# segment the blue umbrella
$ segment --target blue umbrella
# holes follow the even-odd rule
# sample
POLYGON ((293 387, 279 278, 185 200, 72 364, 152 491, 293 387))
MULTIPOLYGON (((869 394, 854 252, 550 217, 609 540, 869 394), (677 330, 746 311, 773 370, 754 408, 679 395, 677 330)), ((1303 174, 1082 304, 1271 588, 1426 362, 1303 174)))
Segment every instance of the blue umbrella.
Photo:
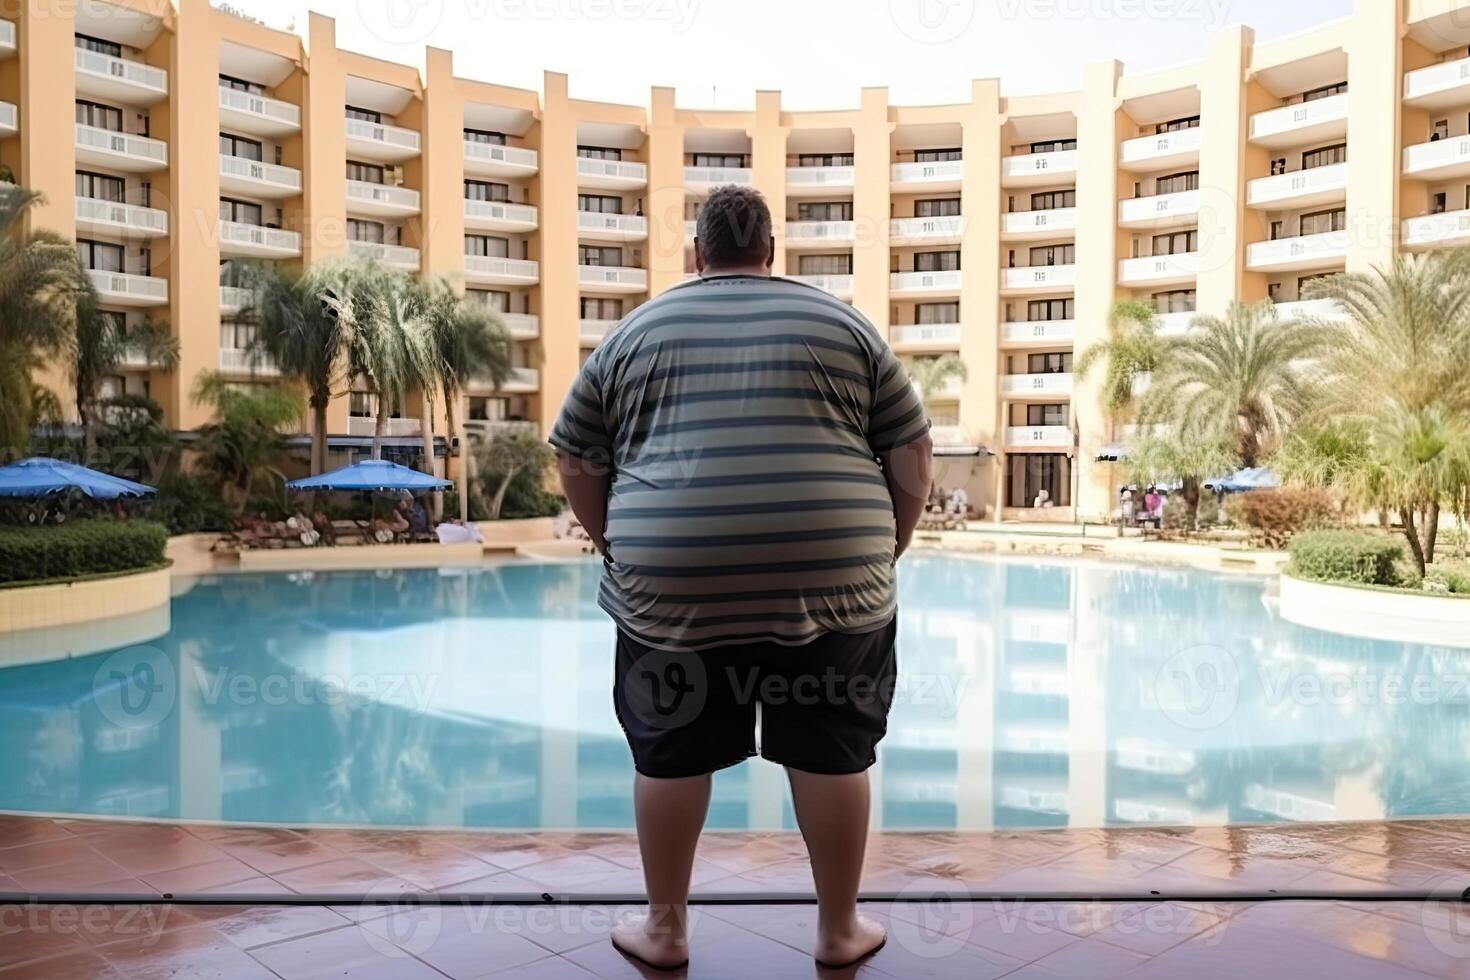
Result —
POLYGON ((1229 475, 1206 482, 1205 487, 1228 493, 1245 492, 1253 490, 1278 488, 1281 484, 1279 476, 1266 467, 1243 468, 1229 475))
POLYGON ((75 489, 94 499, 110 500, 122 497, 140 497, 155 493, 155 488, 94 470, 84 466, 46 457, 32 457, 0 468, 0 497, 37 498, 68 490, 75 489))
POLYGON ((294 480, 287 483, 287 487, 294 490, 362 491, 396 490, 419 491, 446 489, 452 487, 452 483, 387 460, 366 460, 322 475, 294 480))

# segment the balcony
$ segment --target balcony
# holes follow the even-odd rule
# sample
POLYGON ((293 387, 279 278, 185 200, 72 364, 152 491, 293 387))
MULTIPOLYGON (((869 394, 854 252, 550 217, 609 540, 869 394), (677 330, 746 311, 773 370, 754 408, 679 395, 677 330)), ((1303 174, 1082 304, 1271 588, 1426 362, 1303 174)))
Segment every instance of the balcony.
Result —
POLYGON ((1339 265, 1345 261, 1349 237, 1347 231, 1341 231, 1252 243, 1247 250, 1247 268, 1253 271, 1292 271, 1339 265))
POLYGON ((1155 320, 1156 332, 1161 336, 1180 336, 1186 333, 1192 328, 1194 320, 1200 315, 1197 311, 1177 311, 1157 315, 1155 320))
POLYGON ((416 216, 420 209, 420 196, 418 191, 405 187, 355 180, 346 180, 346 201, 348 214, 391 218, 416 216))
POLYGON ((1348 94, 1341 94, 1326 98, 1287 106, 1254 114, 1249 121, 1249 142, 1272 148, 1283 148, 1346 138, 1347 131, 1348 94))
MULTIPOLYGON (((386 419, 384 435, 391 438, 406 438, 419 436, 421 431, 420 419, 415 418, 391 417, 386 419)), ((373 437, 376 432, 377 418, 369 416, 350 416, 348 420, 348 435, 358 437, 373 437)))
POLYGON ((221 285, 219 289, 219 307, 221 315, 227 317, 237 315, 252 305, 253 301, 253 294, 251 290, 242 287, 221 285))
POLYGON ((301 235, 294 231, 239 222, 220 220, 218 227, 218 235, 221 254, 228 257, 249 257, 271 259, 296 258, 301 254, 301 235))
POLYGON ((535 231, 538 226, 538 211, 534 206, 504 202, 464 199, 464 224, 466 229, 477 231, 494 231, 514 233, 526 233, 535 231))
POLYGON ((1200 191, 1192 190, 1124 200, 1119 202, 1119 226, 1127 228, 1143 228, 1163 230, 1194 225, 1199 221, 1200 191))
POLYGON ((1011 450, 1042 449, 1053 450, 1068 450, 1073 448, 1074 442, 1072 431, 1068 426, 1043 425, 1039 426, 1012 426, 1005 429, 1006 447, 1011 450))
POLYGON ((1121 260, 1119 264, 1118 282, 1127 286, 1158 286, 1190 284, 1198 277, 1200 255, 1196 252, 1132 258, 1121 260))
POLYGON ((12 136, 18 132, 18 109, 15 104, 7 102, 0 102, 0 138, 12 136))
POLYGON ((1295 320, 1307 320, 1340 321, 1346 319, 1347 313, 1334 299, 1313 300, 1277 303, 1275 308, 1278 319, 1284 322, 1295 320))
POLYGON ((960 344, 962 326, 958 323, 936 323, 934 324, 896 325, 890 327, 889 342, 895 349, 914 350, 957 350, 960 344))
POLYGON ((1341 163, 1322 167, 1259 178, 1249 182, 1247 186, 1247 206, 1255 209, 1274 210, 1340 203, 1346 200, 1347 164, 1341 163))
POLYGON ((1005 268, 1001 270, 1001 294, 1006 295, 1069 292, 1075 288, 1076 274, 1076 265, 1057 265, 1005 268))
POLYGON ((686 241, 692 243, 697 236, 697 220, 691 219, 687 219, 684 223, 684 232, 686 241))
POLYGON ((597 292, 612 293, 635 293, 647 291, 647 273, 644 269, 631 267, 581 265, 578 269, 578 283, 581 288, 597 292))
POLYGON ((602 342, 619 321, 615 320, 580 319, 578 330, 580 344, 584 347, 594 347, 602 342))
POLYGON ((787 278, 816 288, 828 293, 834 297, 846 301, 851 301, 853 294, 853 276, 843 274, 813 274, 811 275, 792 275, 787 278))
POLYGON ((464 273, 466 281, 478 284, 505 285, 535 285, 539 279, 539 266, 536 261, 501 257, 474 255, 464 255, 464 273))
POLYGON ((538 439, 540 433, 537 422, 522 420, 505 420, 467 419, 461 424, 467 433, 485 442, 503 436, 527 436, 538 439))
POLYGON ((853 221, 788 221, 785 227, 784 244, 790 248, 808 248, 851 247, 855 240, 854 225, 853 221))
POLYGON ((75 198, 75 221, 78 231, 141 238, 153 238, 166 236, 168 232, 168 213, 161 210, 89 198, 75 198))
POLYGON ((1167 171, 1196 166, 1199 160, 1201 131, 1198 127, 1145 136, 1124 141, 1120 146, 1119 163, 1121 169, 1132 172, 1146 172, 1167 171))
POLYGON ((163 141, 76 123, 75 130, 75 155, 78 163, 109 169, 134 173, 155 171, 166 167, 168 160, 167 145, 163 141))
POLYGON ((463 143, 463 167, 466 175, 518 178, 533 176, 538 170, 538 155, 536 150, 521 147, 493 144, 466 139, 463 143))
POLYGON ((1073 374, 1058 373, 1024 374, 1003 375, 1001 379, 1001 392, 1003 396, 1019 400, 1034 399, 1069 398, 1073 390, 1073 374))
POLYGON ((522 313, 506 313, 502 312, 497 314, 500 320, 506 327, 512 340, 524 341, 539 339, 539 318, 536 314, 522 313))
POLYGON ((17 33, 14 21, 0 19, 0 59, 7 58, 15 54, 17 49, 16 42, 17 33))
POLYGON ((301 130, 299 108, 291 103, 227 87, 221 86, 219 90, 220 127, 250 135, 277 139, 297 133, 301 130))
POLYGON ((1018 187, 1069 184, 1075 181, 1077 170, 1077 150, 1063 150, 1041 153, 1010 156, 1002 158, 1001 184, 1005 187, 1018 187))
POLYGON ((88 270, 89 277, 104 303, 114 305, 136 307, 151 307, 165 305, 168 301, 168 280, 147 275, 97 270, 88 270))
POLYGON ((348 254, 354 257, 375 260, 391 268, 412 272, 419 271, 419 249, 404 246, 362 241, 348 241, 348 254))
POLYGON ((167 75, 165 71, 140 62, 133 62, 78 47, 74 48, 75 84, 77 95, 113 104, 120 103, 131 106, 148 106, 163 100, 168 94, 167 75))
POLYGON ((1470 244, 1470 209, 1444 213, 1425 215, 1407 219, 1403 222, 1402 243, 1406 249, 1424 249, 1433 247, 1460 246, 1470 244))
POLYGON ((1470 57, 1431 66, 1405 73, 1403 103, 1426 110, 1437 110, 1455 108, 1470 102, 1470 57))
POLYGON ((499 386, 498 390, 507 393, 535 393, 539 388, 539 371, 533 368, 523 367, 516 367, 511 369, 510 377, 503 384, 499 386))
POLYGON ((958 215, 948 216, 900 218, 891 220, 889 228, 889 244, 893 246, 918 245, 959 244, 963 238, 964 218, 958 215))
POLYGON ((266 377, 277 377, 281 374, 279 368, 269 356, 252 350, 221 347, 219 353, 219 372, 230 375, 242 375, 266 377))
POLYGON ((1039 347, 1062 347, 1069 346, 1073 343, 1076 325, 1074 320, 1047 320, 1045 321, 1021 321, 1007 322, 1002 325, 1001 338, 1002 346, 1010 348, 1039 347))
POLYGON ((357 119, 347 118, 345 122, 346 149, 348 158, 365 160, 378 163, 401 163, 419 156, 421 141, 419 132, 399 127, 357 119))
POLYGON ((301 172, 293 168, 251 160, 246 158, 220 155, 220 187, 222 192, 264 199, 277 200, 293 197, 301 193, 301 172))
POLYGON ((578 156, 576 161, 577 183, 579 187, 606 190, 636 190, 647 186, 647 168, 645 164, 636 162, 583 157, 578 156))
POLYGON ((686 191, 703 196, 717 187, 730 185, 749 186, 753 181, 753 171, 749 168, 685 166, 684 171, 684 183, 686 191))
POLYGON ((578 231, 579 237, 597 241, 641 241, 647 238, 647 220, 644 216, 596 212, 579 211, 577 217, 578 231))
POLYGON ((909 297, 954 296, 960 293, 962 281, 962 273, 958 270, 899 272, 890 274, 890 295, 894 297, 909 297))
POLYGON ((1002 214, 1001 237, 1002 241, 1034 241, 1074 237, 1076 230, 1076 208, 1060 208, 1014 212, 1002 214))
POLYGON ((894 192, 923 192, 960 191, 963 175, 963 162, 958 160, 896 163, 891 166, 890 187, 894 192))
POLYGON ((830 194, 850 194, 854 187, 854 168, 850 166, 814 166, 812 167, 788 167, 786 173, 787 193, 788 197, 819 196, 830 194))
POLYGON ((1403 158, 1404 175, 1426 181, 1465 177, 1470 174, 1470 135, 1419 144, 1405 148, 1403 158))

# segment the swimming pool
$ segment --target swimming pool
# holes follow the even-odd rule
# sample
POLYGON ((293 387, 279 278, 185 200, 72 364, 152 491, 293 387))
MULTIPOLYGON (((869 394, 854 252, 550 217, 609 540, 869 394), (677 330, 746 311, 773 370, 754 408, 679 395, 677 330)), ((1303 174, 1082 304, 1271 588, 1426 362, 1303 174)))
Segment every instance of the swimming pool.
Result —
MULTIPOLYGON (((594 604, 598 564, 580 561, 371 573, 245 574, 200 578, 173 600, 168 632, 146 644, 0 670, 0 810, 292 824, 584 829, 631 828, 631 764, 610 704, 612 626, 594 604)), ((897 701, 875 773, 874 823, 889 829, 968 829, 1369 819, 1470 813, 1470 652, 1362 640, 1295 627, 1274 616, 1264 580, 1181 570, 914 554, 902 562, 897 701)), ((709 825, 730 830, 795 827, 781 772, 758 759, 717 775, 709 825)))

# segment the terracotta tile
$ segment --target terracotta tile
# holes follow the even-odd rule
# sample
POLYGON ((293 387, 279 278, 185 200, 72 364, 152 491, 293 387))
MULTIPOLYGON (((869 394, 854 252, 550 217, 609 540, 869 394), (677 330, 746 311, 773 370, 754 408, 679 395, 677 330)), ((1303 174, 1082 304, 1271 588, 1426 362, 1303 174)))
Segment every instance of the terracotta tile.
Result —
POLYGON ((542 890, 558 893, 576 893, 581 892, 604 893, 641 892, 643 885, 641 872, 620 866, 589 853, 571 853, 560 857, 519 868, 515 873, 519 877, 532 881, 542 890))
POLYGON ((567 849, 549 840, 542 840, 536 834, 507 835, 503 834, 463 832, 445 835, 440 839, 445 843, 502 869, 512 870, 568 854, 567 849))
POLYGON ((12 846, 0 849, 0 868, 7 876, 14 877, 20 873, 83 859, 90 860, 99 856, 84 839, 67 835, 59 838, 12 846))
POLYGON ((200 894, 210 895, 224 893, 229 893, 244 896, 258 895, 263 896, 281 896, 295 894, 291 889, 269 877, 259 876, 235 882, 201 888, 199 890, 200 894))
POLYGON ((501 872, 483 878, 462 882, 435 890, 441 894, 454 895, 522 896, 536 896, 548 891, 542 883, 530 880, 512 872, 501 872))
POLYGON ((1376 980, 1424 980, 1424 974, 1368 958, 1329 944, 1316 942, 1291 929, 1274 928, 1232 919, 1145 962, 1130 976, 1139 980, 1239 980, 1244 977, 1330 977, 1334 980, 1369 978, 1376 980))
POLYGON ((1426 921, 1414 922, 1370 913, 1355 922, 1351 931, 1341 934, 1337 942, 1342 948, 1374 960, 1414 969, 1434 977, 1451 978, 1470 978, 1470 938, 1465 933, 1440 930, 1426 921))
POLYGON ((260 877, 256 870, 233 858, 221 857, 220 859, 197 865, 143 874, 143 881, 160 892, 177 895, 234 885, 260 877))
POLYGON ((1157 955, 1204 932, 1220 922, 1221 916, 1171 903, 1164 903, 1143 908, 1112 922, 1093 933, 1090 937, 1147 956, 1157 955))
MULTIPOLYGON (((18 870, 13 876, 22 889, 33 892, 50 893, 90 891, 104 884, 121 882, 130 883, 130 889, 140 892, 152 891, 144 883, 127 874, 123 869, 93 852, 92 856, 78 856, 64 862, 30 870, 18 870)), ((130 890, 115 888, 111 890, 130 890)))
POLYGON ((117 839, 105 834, 88 839, 92 846, 133 875, 145 878, 152 874, 226 859, 228 855, 213 845, 199 839, 179 828, 168 828, 173 832, 165 834, 131 835, 117 839))
POLYGON ((273 875, 276 881, 299 893, 326 892, 356 893, 369 891, 386 893, 390 890, 417 890, 406 882, 375 866, 353 858, 343 858, 280 872, 273 875))
POLYGON ((559 956, 549 958, 502 972, 491 974, 496 980, 591 980, 596 976, 571 961, 559 956))
POLYGON ((99 947, 98 951, 119 974, 138 980, 216 980, 221 977, 242 980, 274 980, 270 972, 207 925, 199 925, 153 935, 132 937, 99 947))
POLYGON ((518 932, 525 923, 520 910, 508 907, 476 906, 423 906, 391 910, 390 915, 365 922, 361 929, 409 951, 416 957, 448 976, 470 980, 549 957, 552 952, 518 932))
POLYGON ((234 843, 222 840, 217 844, 226 854, 249 865, 265 875, 275 876, 279 873, 340 859, 347 856, 337 849, 293 835, 271 843, 234 843))
POLYGON ((70 830, 60 822, 38 818, 11 816, 0 816, 0 849, 55 840, 63 840, 73 836, 70 830))
POLYGON ((125 980, 97 953, 90 950, 79 950, 70 954, 22 963, 0 968, 0 980, 74 980, 125 980))
POLYGON ((209 921, 215 930, 239 948, 248 949, 347 926, 348 920, 331 909, 323 907, 268 907, 235 908, 223 907, 219 914, 210 916, 209 921))
POLYGON ((346 980, 443 980, 443 975, 394 944, 357 926, 350 925, 344 928, 294 939, 257 948, 249 954, 284 980, 313 980, 330 977, 346 980))
POLYGON ((5 909, 4 929, 0 929, 0 967, 13 966, 27 961, 78 953, 88 947, 77 922, 61 919, 51 910, 44 907, 21 906, 5 909))
POLYGON ((1096 939, 1084 938, 1062 948, 1009 975, 1016 980, 1053 980, 1057 978, 1085 978, 1091 980, 1126 976, 1149 960, 1146 956, 1113 946, 1096 939))
POLYGON ((968 928, 953 932, 954 936, 965 941, 1005 955, 1020 963, 1029 963, 1079 941, 1079 936, 1060 928, 1066 914, 1050 904, 1032 903, 1013 903, 1010 907, 994 915, 976 920, 968 928))

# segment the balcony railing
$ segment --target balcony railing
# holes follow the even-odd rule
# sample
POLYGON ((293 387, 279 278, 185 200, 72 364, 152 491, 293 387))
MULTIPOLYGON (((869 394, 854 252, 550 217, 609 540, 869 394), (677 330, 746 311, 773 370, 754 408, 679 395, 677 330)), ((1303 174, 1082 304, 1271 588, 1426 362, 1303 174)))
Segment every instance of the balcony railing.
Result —
POLYGON ((1120 148, 1120 163, 1126 170, 1146 170, 1185 164, 1198 160, 1200 147, 1201 130, 1197 127, 1135 138, 1124 141, 1120 148))
POLYGON ((923 271, 890 273, 890 292, 898 293, 909 292, 933 292, 937 293, 958 291, 961 287, 962 275, 959 270, 923 271))
POLYGON ((1403 167, 1405 174, 1424 180, 1430 180, 1460 176, 1470 172, 1470 135, 1423 143, 1408 147, 1404 150, 1403 167))
POLYGON ((959 214, 946 216, 899 218, 890 220, 889 236, 891 244, 938 242, 959 242, 963 236, 964 220, 959 214))
POLYGON ((523 367, 516 367, 511 369, 510 377, 501 388, 507 391, 536 391, 539 387, 539 371, 533 368, 523 367))
POLYGON ((532 340, 539 337, 539 318, 536 314, 522 313, 499 313, 498 316, 505 325, 513 340, 532 340))
POLYGON ((1060 208, 1006 213, 1002 215, 1002 235, 1008 237, 1047 237, 1073 234, 1076 229, 1076 208, 1060 208))
POLYGON ((301 171, 289 167, 220 154, 220 175, 227 180, 233 179, 255 185, 261 185, 263 189, 273 189, 292 194, 299 193, 301 189, 301 171))
POLYGON ((1120 283, 1136 285, 1163 284, 1191 281, 1199 274, 1199 256, 1197 252, 1131 258, 1120 260, 1118 278, 1120 283))
POLYGON ((254 294, 250 289, 234 286, 221 285, 219 289, 219 305, 222 313, 234 314, 252 305, 254 301, 254 294))
POLYGON ((421 146, 420 134, 415 131, 390 125, 351 118, 346 118, 345 123, 346 136, 349 140, 377 144, 395 151, 417 153, 421 146))
POLYGON ((87 270, 94 286, 104 297, 137 305, 155 305, 168 302, 168 280, 148 275, 97 270, 87 270))
POLYGON ((535 437, 540 435, 537 423, 523 420, 502 420, 468 419, 463 422, 464 431, 486 440, 508 435, 528 436, 535 437))
POLYGON ((917 345, 943 347, 959 347, 962 326, 958 323, 937 323, 933 324, 898 325, 890 327, 890 342, 894 345, 917 345))
POLYGON ((1178 336, 1188 332, 1192 328, 1194 320, 1200 315, 1197 311, 1175 311, 1156 315, 1155 322, 1157 333, 1162 336, 1178 336))
POLYGON ((1014 346, 1034 345, 1039 346, 1062 345, 1071 344, 1075 335, 1075 320, 1049 320, 1047 321, 1014 321, 1004 323, 1002 327, 1002 339, 1004 343, 1014 346))
POLYGON ((539 266, 537 261, 493 256, 464 255, 465 275, 485 279, 528 284, 535 283, 539 277, 539 266))
POLYGON ((1405 247, 1416 248, 1450 245, 1461 245, 1470 243, 1470 209, 1420 216, 1407 219, 1403 222, 1402 242, 1405 247))
POLYGON ((1341 163, 1311 169, 1291 172, 1251 180, 1247 186, 1247 205, 1254 208, 1273 209, 1283 205, 1305 205, 1315 203, 1329 203, 1345 200, 1349 164, 1341 163))
POLYGON ((269 377, 280 376, 279 368, 269 356, 260 352, 244 349, 221 347, 219 353, 219 371, 231 374, 251 374, 269 377))
POLYGON ((853 291, 853 277, 849 274, 816 274, 802 275, 798 274, 790 276, 792 280, 806 284, 822 290, 840 299, 850 299, 853 291))
POLYGON ((1275 309, 1279 320, 1284 321, 1313 319, 1318 320, 1343 320, 1346 316, 1346 312, 1335 300, 1322 299, 1318 300, 1296 301, 1275 304, 1275 309))
POLYGON ((582 319, 579 322, 579 338, 582 345, 594 346, 600 343, 617 324, 618 320, 582 319))
POLYGON ((1006 443, 1008 447, 1021 448, 1032 447, 1036 448, 1069 449, 1073 447, 1073 437, 1070 427, 1063 425, 1042 425, 1040 426, 1014 426, 1006 428, 1006 443))
POLYGON ((960 181, 963 175, 963 161, 959 160, 923 162, 913 161, 898 163, 891 166, 891 183, 902 185, 954 184, 960 181))
POLYGON ((785 240, 788 245, 851 245, 854 240, 854 222, 850 221, 788 221, 785 227, 785 240))
POLYGON ((1078 155, 1077 150, 1061 150, 1050 152, 1009 156, 1002 159, 1002 183, 1015 185, 1036 184, 1058 181, 1076 175, 1078 155))
POLYGON ((253 119, 257 121, 264 127, 264 131, 292 131, 300 129, 300 109, 295 105, 276 99, 228 87, 220 86, 219 91, 219 107, 222 113, 236 114, 248 122, 253 119))
POLYGON ((642 238, 647 236, 647 222, 644 216, 599 212, 578 211, 577 219, 579 232, 595 235, 599 233, 608 233, 620 238, 642 238))
POLYGON ((472 140, 464 140, 463 151, 466 165, 486 173, 501 173, 507 175, 526 175, 535 173, 538 168, 538 151, 521 147, 493 144, 472 140))
POLYGON ((125 89, 133 89, 135 94, 150 99, 161 98, 167 94, 167 72, 144 63, 129 61, 77 46, 74 50, 74 63, 76 71, 84 83, 78 87, 86 90, 85 79, 93 79, 125 89))
POLYGON ((1257 113, 1249 119, 1249 140, 1269 146, 1280 146, 1346 134, 1348 99, 1347 93, 1322 99, 1299 103, 1257 113))
POLYGON ((502 202, 464 199, 464 215, 467 222, 477 222, 488 226, 510 230, 533 230, 537 227, 538 211, 535 206, 502 202))
POLYGON ((1454 61, 1433 65, 1406 73, 1404 83, 1404 99, 1406 103, 1432 109, 1442 108, 1470 101, 1470 58, 1463 58, 1454 61))
MULTIPOLYGON (((385 437, 402 438, 418 436, 421 430, 420 419, 403 417, 391 418, 385 420, 385 437)), ((348 420, 348 432, 349 436, 364 437, 375 435, 377 422, 376 417, 350 416, 348 420)))
POLYGON ((1019 396, 1043 395, 1050 396, 1070 396, 1073 389, 1073 375, 1069 373, 1043 373, 1039 374, 1016 374, 1002 376, 1001 390, 1004 395, 1019 396))
POLYGON ((788 167, 786 173, 786 182, 788 187, 799 191, 804 189, 812 191, 850 189, 854 184, 854 166, 814 166, 812 167, 788 167))
POLYGON ((1298 269, 1339 263, 1345 259, 1349 238, 1347 231, 1340 231, 1252 243, 1247 248, 1247 267, 1253 269, 1298 269))
POLYGON ((647 168, 645 164, 637 162, 584 157, 577 157, 577 177, 581 179, 606 182, 611 186, 641 186, 647 182, 647 168))
POLYGON ((753 171, 747 167, 720 167, 686 166, 684 170, 684 180, 686 188, 704 189, 728 185, 749 186, 753 180, 753 171))
POLYGON ((620 290, 639 291, 647 288, 647 273, 645 269, 629 267, 580 265, 578 273, 578 281, 581 286, 594 289, 601 288, 615 288, 620 290))
POLYGON ((0 134, 11 135, 18 131, 18 107, 13 103, 0 101, 0 134))
POLYGON ((411 271, 417 271, 419 267, 419 252, 418 248, 363 241, 348 241, 348 253, 357 257, 373 259, 391 267, 411 271))
POLYGON ((374 207, 406 212, 415 212, 419 211, 420 195, 417 190, 405 187, 355 180, 346 180, 346 195, 349 206, 354 203, 369 205, 374 207))
POLYGON ((1166 225, 1198 220, 1200 205, 1200 192, 1193 190, 1123 200, 1119 202, 1119 223, 1124 226, 1166 225))
POLYGON ((13 52, 16 47, 16 25, 13 21, 0 19, 0 52, 13 52))
POLYGON ((299 255, 301 248, 301 235, 295 231, 231 221, 219 221, 219 239, 221 243, 248 247, 257 250, 299 255))
POLYGON ((1067 265, 1015 267, 1001 269, 1002 288, 1007 290, 1026 291, 1069 290, 1075 286, 1076 276, 1076 265, 1067 265))
POLYGON ((113 158, 118 158, 118 162, 130 162, 150 168, 166 166, 168 158, 167 145, 163 141, 82 124, 75 124, 77 152, 92 151, 113 158))
POLYGON ((100 225, 145 235, 156 236, 168 234, 168 216, 166 211, 97 199, 78 197, 75 201, 75 217, 78 225, 100 225))

